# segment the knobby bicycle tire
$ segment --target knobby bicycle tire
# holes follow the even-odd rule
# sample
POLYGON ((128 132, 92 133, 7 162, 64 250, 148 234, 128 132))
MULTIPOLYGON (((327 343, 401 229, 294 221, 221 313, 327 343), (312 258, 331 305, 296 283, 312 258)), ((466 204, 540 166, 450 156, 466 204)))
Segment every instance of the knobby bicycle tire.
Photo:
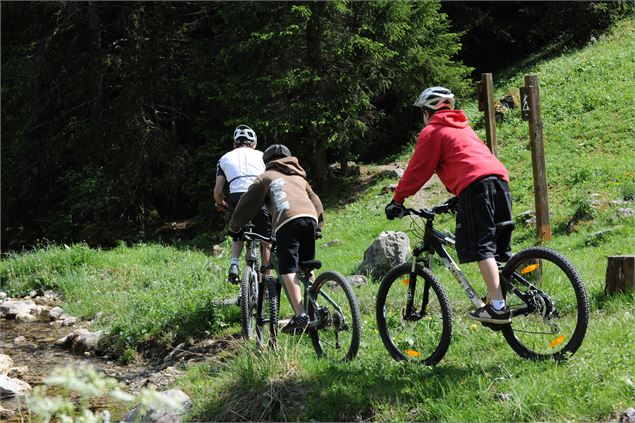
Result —
POLYGON ((258 301, 260 305, 260 312, 256 320, 256 337, 258 346, 262 348, 268 345, 274 348, 277 346, 277 330, 279 310, 280 292, 280 286, 277 284, 273 284, 264 289, 265 282, 263 279, 258 295, 258 301), (269 336, 267 340, 266 325, 269 329, 269 336))
POLYGON ((256 297, 255 299, 254 292, 257 296, 257 284, 255 272, 253 270, 250 266, 246 266, 243 271, 243 275, 241 281, 241 322, 242 334, 245 339, 248 340, 252 338, 254 333, 255 313, 256 297))
POLYGON ((508 305, 514 314, 511 324, 502 326, 503 335, 510 346, 521 358, 535 360, 553 359, 560 360, 568 358, 579 349, 585 337, 589 316, 589 306, 588 297, 582 279, 571 262, 561 254, 549 248, 540 246, 528 248, 512 256, 502 270, 502 285, 508 305), (517 293, 521 293, 527 299, 519 301, 517 293), (511 283, 516 289, 515 293, 507 283, 511 283), (532 307, 526 306, 528 301, 532 307))
POLYGON ((415 269, 416 273, 413 302, 414 311, 420 314, 416 317, 404 318, 406 304, 410 283, 411 263, 404 263, 393 268, 385 276, 378 290, 376 305, 376 317, 379 334, 385 347, 393 358, 398 361, 406 360, 430 366, 437 364, 445 355, 451 342, 452 334, 452 315, 447 293, 437 278, 430 270, 418 264, 415 269), (428 287, 428 302, 424 314, 422 308, 424 293, 426 286, 428 287))
POLYGON ((310 335, 314 349, 319 357, 324 357, 343 362, 349 361, 356 357, 359 349, 361 333, 361 315, 356 295, 350 283, 339 273, 335 271, 327 271, 320 274, 313 283, 310 291, 307 311, 311 321, 319 320, 319 326, 310 330, 310 335), (326 295, 338 306, 336 307, 327 300, 326 295))

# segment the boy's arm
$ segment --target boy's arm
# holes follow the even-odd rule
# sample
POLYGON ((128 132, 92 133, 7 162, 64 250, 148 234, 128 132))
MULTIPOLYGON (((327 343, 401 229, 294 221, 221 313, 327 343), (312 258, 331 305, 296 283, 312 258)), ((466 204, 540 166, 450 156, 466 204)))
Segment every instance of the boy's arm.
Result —
POLYGON ((307 193, 315 208, 318 216, 318 230, 322 230, 324 222, 323 206, 319 197, 317 196, 308 183, 306 185, 307 189, 307 193))
POLYGON ((226 205, 224 194, 224 188, 226 181, 225 174, 221 166, 221 161, 217 162, 216 173, 216 177, 213 195, 215 200, 216 204, 220 206, 226 205))
POLYGON ((440 143, 432 141, 428 133, 425 134, 422 132, 419 138, 412 156, 402 177, 398 183, 394 193, 393 200, 398 203, 403 203, 404 199, 416 193, 432 176, 437 166, 440 159, 441 153, 440 143))
POLYGON ((222 175, 217 175, 216 178, 214 190, 214 193, 213 193, 215 201, 217 205, 223 205, 225 202, 224 195, 223 191, 226 180, 224 176, 222 175))
POLYGON ((267 190, 263 181, 257 178, 249 188, 247 192, 242 195, 232 215, 229 223, 229 227, 232 232, 239 232, 245 224, 253 218, 258 212, 264 203, 267 190))

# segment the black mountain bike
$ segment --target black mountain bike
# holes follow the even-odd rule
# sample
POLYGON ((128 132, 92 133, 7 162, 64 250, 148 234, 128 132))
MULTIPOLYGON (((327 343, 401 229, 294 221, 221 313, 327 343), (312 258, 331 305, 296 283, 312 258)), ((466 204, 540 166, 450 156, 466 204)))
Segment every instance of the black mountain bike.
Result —
MULTIPOLYGON (((376 315, 379 333, 385 346, 395 360, 409 360, 432 366, 444 357, 450 345, 452 333, 452 314, 447 292, 430 269, 432 255, 436 254, 458 282, 475 308, 482 307, 485 303, 475 292, 467 278, 444 248, 455 248, 454 235, 433 229, 435 214, 455 212, 456 203, 454 199, 430 209, 407 209, 407 214, 417 216, 423 220, 413 218, 412 230, 421 238, 421 244, 414 249, 411 262, 396 266, 384 278, 377 294, 376 315)), ((505 264, 499 263, 501 287, 511 314, 511 323, 503 325, 481 323, 493 330, 501 331, 507 343, 522 358, 535 360, 550 359, 563 360, 575 353, 581 345, 585 336, 589 317, 589 304, 586 291, 580 276, 569 260, 549 247, 528 247, 515 255, 505 264)), ((515 223, 509 221, 497 225, 497 231, 512 231, 515 223)))
MULTIPOLYGON (((312 271, 321 268, 321 262, 317 260, 300 262, 299 278, 303 288, 303 303, 310 320, 307 332, 319 357, 325 357, 338 361, 349 361, 356 356, 359 348, 361 333, 361 316, 356 296, 350 283, 337 271, 325 271, 313 279, 312 271)), ((280 276, 276 278, 262 276, 267 268, 260 266, 260 242, 276 242, 253 231, 253 225, 246 225, 242 237, 247 243, 246 265, 241 283, 242 287, 241 309, 243 337, 248 340, 253 338, 255 328, 256 341, 259 346, 276 346, 278 333, 277 329, 281 290, 284 285, 280 276)), ((270 268, 276 269, 275 248, 272 248, 270 268)))

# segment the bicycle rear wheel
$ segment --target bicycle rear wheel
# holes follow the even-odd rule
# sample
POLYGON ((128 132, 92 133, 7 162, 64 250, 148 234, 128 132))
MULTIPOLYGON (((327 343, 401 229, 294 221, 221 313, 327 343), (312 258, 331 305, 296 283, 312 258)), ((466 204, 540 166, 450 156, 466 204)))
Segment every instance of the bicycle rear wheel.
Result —
POLYGON ((534 360, 551 359, 561 360, 567 358, 578 350, 584 339, 589 317, 589 303, 585 287, 579 274, 569 260, 554 250, 544 247, 531 247, 514 255, 502 270, 502 287, 512 314, 512 323, 501 327, 504 337, 513 350, 521 357, 534 360))
POLYGON ((378 330, 384 345, 394 359, 398 361, 405 360, 433 366, 444 357, 450 345, 452 332, 451 309, 446 292, 436 277, 427 268, 417 265, 413 279, 411 275, 411 263, 405 263, 394 268, 384 277, 377 294, 376 315, 378 330), (406 315, 406 306, 409 295, 412 295, 412 310, 406 315))
POLYGON ((349 283, 340 273, 333 271, 326 271, 318 276, 313 284, 309 294, 307 311, 311 322, 316 322, 316 326, 309 331, 313 345, 319 357, 326 357, 338 361, 349 361, 356 356, 359 348, 361 332, 361 318, 358 303, 352 287, 349 283))
POLYGON ((243 271, 243 275, 240 283, 241 285, 241 318, 242 336, 247 340, 253 338, 254 332, 254 328, 256 321, 256 307, 258 295, 258 287, 257 274, 250 266, 246 266, 243 271))

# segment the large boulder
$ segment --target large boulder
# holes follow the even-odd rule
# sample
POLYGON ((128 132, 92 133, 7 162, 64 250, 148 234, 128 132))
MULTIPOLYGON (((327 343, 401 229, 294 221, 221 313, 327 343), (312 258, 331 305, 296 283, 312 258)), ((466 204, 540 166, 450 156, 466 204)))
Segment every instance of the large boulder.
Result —
POLYGON ((364 258, 358 269, 358 273, 368 274, 376 278, 381 278, 393 267, 402 263, 406 262, 410 254, 410 242, 408 237, 404 232, 384 231, 383 230, 364 253, 364 258))
POLYGON ((192 402, 188 395, 182 391, 177 389, 170 390, 158 393, 159 398, 144 408, 138 406, 128 412, 124 418, 123 422, 171 423, 181 423, 183 415, 187 413, 192 406, 192 402))

